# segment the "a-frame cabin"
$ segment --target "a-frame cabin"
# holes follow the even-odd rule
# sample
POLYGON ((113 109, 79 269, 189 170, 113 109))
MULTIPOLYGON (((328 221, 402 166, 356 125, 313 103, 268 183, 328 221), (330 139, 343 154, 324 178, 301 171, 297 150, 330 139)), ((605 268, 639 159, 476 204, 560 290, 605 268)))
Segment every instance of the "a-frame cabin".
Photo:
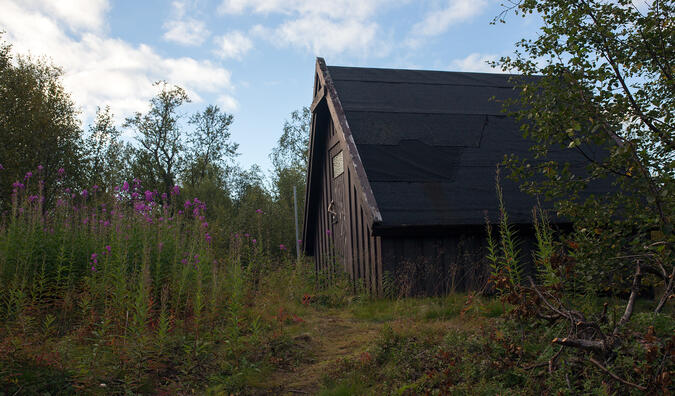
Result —
MULTIPOLYGON (((447 72, 326 66, 323 59, 317 58, 315 76, 303 240, 304 253, 315 258, 316 270, 330 278, 340 271, 346 272, 353 281, 378 294, 390 287, 400 294, 437 294, 477 288, 483 285, 486 277, 484 227, 486 216, 494 223, 499 216, 495 187, 495 167, 508 154, 528 155, 531 143, 523 138, 517 123, 502 113, 503 100, 517 96, 511 75, 499 74, 447 72)), ((520 228, 523 254, 527 258, 532 240, 531 212, 536 200, 520 192, 514 183, 504 179, 503 190, 511 221, 520 228)), ((586 162, 569 150, 560 150, 549 155, 581 167, 586 162)))

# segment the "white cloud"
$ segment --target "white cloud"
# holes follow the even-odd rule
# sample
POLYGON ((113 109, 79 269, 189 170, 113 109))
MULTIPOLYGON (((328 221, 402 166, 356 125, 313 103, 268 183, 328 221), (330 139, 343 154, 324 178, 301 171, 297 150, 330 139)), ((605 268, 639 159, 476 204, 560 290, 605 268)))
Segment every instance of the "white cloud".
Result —
MULTIPOLYGON (((75 103, 82 107, 84 119, 90 119, 97 106, 109 105, 119 118, 147 108, 148 99, 156 93, 152 83, 157 80, 164 79, 173 84, 179 85, 186 89, 195 103, 201 101, 203 93, 215 93, 222 94, 232 91, 231 76, 229 71, 206 60, 198 60, 186 57, 178 58, 163 57, 148 45, 132 45, 122 40, 108 37, 92 28, 79 34, 74 38, 65 33, 60 24, 67 23, 67 16, 53 15, 50 7, 24 6, 23 2, 8 0, 0 0, 0 25, 7 33, 6 38, 13 46, 14 52, 22 54, 45 55, 64 70, 63 82, 66 89, 71 93, 75 103)), ((88 18, 79 17, 82 21, 88 18)))
POLYGON ((182 20, 170 20, 165 22, 163 26, 166 30, 163 36, 165 40, 188 46, 200 46, 210 34, 204 23, 204 22, 191 18, 186 18, 182 20))
MULTIPOLYGON (((105 14, 109 8, 109 0, 23 0, 21 3, 23 8, 33 12, 40 11, 55 17, 61 22, 66 24, 72 31, 87 30, 101 30, 104 25, 104 20, 105 14)), ((6 13, 3 5, 3 7, 3 13, 6 13)))
POLYGON ((450 65, 450 70, 454 71, 475 72, 502 73, 501 69, 497 68, 492 68, 487 62, 498 60, 498 55, 474 53, 472 53, 465 58, 453 60, 450 65))
POLYGON ((360 54, 385 54, 388 48, 380 37, 380 27, 374 19, 375 15, 386 6, 405 2, 409 0, 236 0, 224 0, 219 7, 220 13, 237 15, 246 12, 265 15, 272 14, 284 15, 284 20, 276 26, 272 27, 255 26, 252 32, 257 36, 267 40, 281 47, 289 46, 303 48, 317 55, 330 55, 350 52, 360 54))
POLYGON ((240 31, 233 31, 215 38, 214 40, 217 46, 215 53, 222 58, 232 58, 239 59, 251 49, 253 45, 251 40, 240 31))
POLYGON ((228 112, 232 112, 236 111, 239 107, 239 105, 235 98, 229 95, 222 95, 218 97, 217 102, 219 104, 223 111, 228 112))
POLYGON ((419 37, 422 36, 426 37, 439 35, 447 31, 453 25, 468 20, 482 12, 487 7, 487 0, 447 0, 447 5, 443 8, 439 10, 434 10, 428 13, 424 19, 413 26, 412 30, 412 34, 419 37))
POLYGON ((180 0, 172 2, 172 17, 164 23, 163 27, 166 31, 163 36, 164 40, 175 42, 182 45, 191 46, 199 46, 211 35, 203 21, 187 16, 188 10, 191 7, 187 4, 187 0, 180 0))

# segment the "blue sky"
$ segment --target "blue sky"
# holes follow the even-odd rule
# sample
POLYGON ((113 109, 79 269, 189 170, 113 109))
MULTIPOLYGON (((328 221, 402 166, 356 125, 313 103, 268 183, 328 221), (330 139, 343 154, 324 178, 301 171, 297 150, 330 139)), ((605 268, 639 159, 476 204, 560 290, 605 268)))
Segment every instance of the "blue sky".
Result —
POLYGON ((170 1, 148 0, 0 0, 0 28, 17 53, 47 56, 64 69, 64 84, 81 110, 83 123, 88 124, 97 106, 110 105, 119 120, 135 111, 145 111, 149 99, 155 92, 151 82, 163 79, 187 89, 194 102, 183 110, 190 113, 213 103, 233 114, 232 139, 241 145, 239 161, 245 168, 257 162, 266 170, 270 164, 268 156, 280 133, 283 122, 291 111, 310 105, 315 58, 320 55, 331 65, 473 71, 491 71, 484 61, 512 53, 516 40, 536 34, 536 19, 510 15, 507 24, 490 25, 490 21, 501 12, 500 1, 486 0, 182 0, 170 1))

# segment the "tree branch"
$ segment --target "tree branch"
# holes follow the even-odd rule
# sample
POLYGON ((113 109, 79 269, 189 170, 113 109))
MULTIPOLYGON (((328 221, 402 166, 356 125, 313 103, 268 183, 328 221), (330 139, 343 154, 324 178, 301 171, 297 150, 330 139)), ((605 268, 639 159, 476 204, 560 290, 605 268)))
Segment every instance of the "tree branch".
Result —
POLYGON ((635 301, 639 292, 640 283, 642 278, 641 266, 638 260, 636 267, 636 271, 633 279, 633 283, 631 289, 631 293, 624 313, 620 320, 616 326, 613 332, 613 336, 617 336, 621 328, 629 321, 631 316, 633 312, 635 301))
POLYGON ((669 280, 666 286, 666 289, 663 294, 654 312, 659 314, 663 308, 670 298, 672 294, 673 290, 673 285, 675 278, 675 266, 674 266, 670 276, 669 275, 669 280))
POLYGON ((647 389, 645 386, 639 385, 628 381, 621 378, 613 373, 598 361, 592 357, 589 357, 589 361, 590 361, 599 368, 614 379, 620 382, 625 385, 633 387, 642 391, 646 391, 647 389))

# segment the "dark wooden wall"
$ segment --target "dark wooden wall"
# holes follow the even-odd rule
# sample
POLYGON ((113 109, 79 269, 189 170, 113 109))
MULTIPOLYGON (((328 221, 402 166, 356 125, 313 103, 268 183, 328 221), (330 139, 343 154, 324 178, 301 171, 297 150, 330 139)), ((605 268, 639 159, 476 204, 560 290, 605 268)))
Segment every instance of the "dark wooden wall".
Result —
MULTIPOLYGON (((382 257, 384 265, 383 293, 390 296, 429 295, 442 295, 457 292, 465 292, 484 288, 489 277, 490 269, 486 259, 487 251, 487 240, 485 231, 472 227, 464 231, 458 230, 435 233, 435 235, 403 235, 382 237, 382 257)), ((525 226, 519 233, 520 256, 524 272, 532 273, 532 249, 534 245, 534 234, 525 226)))
POLYGON ((320 150, 322 158, 316 164, 321 164, 319 170, 315 164, 313 171, 321 174, 321 187, 317 203, 318 212, 315 217, 314 248, 315 264, 317 272, 321 273, 328 282, 332 282, 338 273, 346 272, 351 280, 355 289, 362 288, 369 292, 377 294, 381 291, 382 279, 381 238, 372 235, 373 219, 364 202, 362 188, 354 176, 355 172, 354 165, 347 153, 343 135, 339 133, 330 117, 315 117, 318 123, 314 125, 316 142, 321 147, 315 147, 315 156, 320 150), (340 175, 334 175, 333 158, 337 155, 342 155, 344 172, 340 175))

